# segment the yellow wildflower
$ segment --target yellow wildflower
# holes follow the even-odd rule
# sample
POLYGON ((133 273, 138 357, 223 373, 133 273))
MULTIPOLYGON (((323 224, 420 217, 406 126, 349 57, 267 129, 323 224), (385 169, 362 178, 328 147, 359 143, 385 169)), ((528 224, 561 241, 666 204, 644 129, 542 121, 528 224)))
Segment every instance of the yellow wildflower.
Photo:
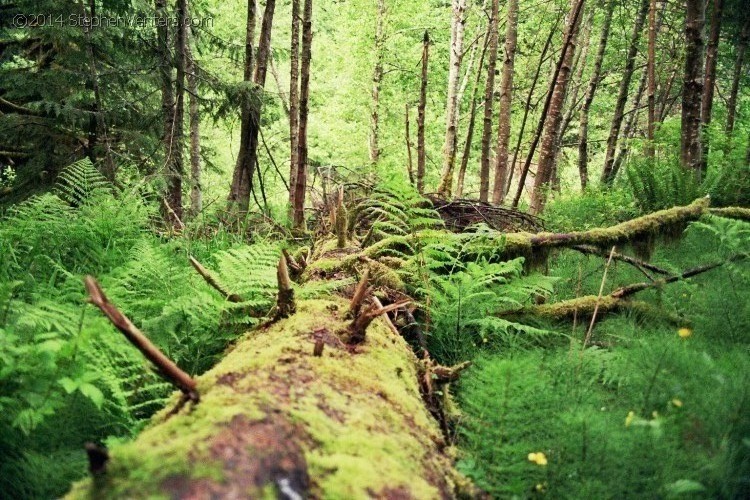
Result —
POLYGON ((544 482, 546 483, 538 483, 535 487, 536 491, 541 492, 545 492, 546 490, 546 484, 548 483, 544 482))
POLYGON ((533 453, 529 453, 527 459, 528 457, 528 460, 538 465, 542 466, 546 466, 548 462, 546 457, 544 453, 542 452, 537 452, 533 453))
POLYGON ((683 402, 679 399, 675 398, 671 401, 675 407, 679 408, 683 406, 683 402))
POLYGON ((678 335, 679 337, 684 339, 689 337, 693 334, 691 329, 686 327, 683 327, 678 330, 678 335))
POLYGON ((625 420, 625 426, 628 427, 630 426, 635 418, 635 413, 634 411, 630 411, 627 416, 625 420))

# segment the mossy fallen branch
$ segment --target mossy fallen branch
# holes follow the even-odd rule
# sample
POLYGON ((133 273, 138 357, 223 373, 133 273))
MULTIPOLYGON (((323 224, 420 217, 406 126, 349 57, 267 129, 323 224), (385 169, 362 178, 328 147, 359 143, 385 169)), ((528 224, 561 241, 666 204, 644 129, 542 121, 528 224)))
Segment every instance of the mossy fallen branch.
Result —
POLYGON ((621 287, 607 295, 601 297, 590 295, 549 304, 544 304, 527 307, 520 310, 506 312, 501 316, 517 316, 526 315, 555 320, 562 320, 574 317, 587 317, 592 315, 595 309, 601 314, 630 310, 660 316, 664 316, 658 309, 645 302, 629 300, 632 295, 647 289, 656 288, 701 274, 717 268, 728 262, 738 261, 747 257, 743 255, 738 255, 724 261, 706 264, 687 270, 679 274, 652 281, 637 283, 621 287))

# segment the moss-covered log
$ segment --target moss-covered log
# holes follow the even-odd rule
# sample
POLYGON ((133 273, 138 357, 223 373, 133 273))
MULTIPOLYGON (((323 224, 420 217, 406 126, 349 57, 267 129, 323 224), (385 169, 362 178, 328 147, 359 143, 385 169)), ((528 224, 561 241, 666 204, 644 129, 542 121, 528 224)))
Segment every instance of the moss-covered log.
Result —
POLYGON ((347 318, 349 303, 342 299, 298 301, 296 314, 246 335, 217 366, 196 380, 201 402, 188 404, 172 415, 169 408, 156 415, 149 426, 134 441, 111 448, 105 471, 74 485, 69 498, 453 498, 465 483, 454 471, 441 430, 425 406, 419 388, 420 363, 405 342, 378 317, 368 326, 365 341, 355 346, 345 344, 351 320, 347 318))

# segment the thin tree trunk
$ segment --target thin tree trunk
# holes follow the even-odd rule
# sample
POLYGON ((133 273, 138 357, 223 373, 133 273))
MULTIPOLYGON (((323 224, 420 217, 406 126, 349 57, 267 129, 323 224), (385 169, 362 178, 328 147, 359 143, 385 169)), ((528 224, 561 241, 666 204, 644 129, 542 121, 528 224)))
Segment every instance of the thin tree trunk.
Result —
MULTIPOLYGON (((526 100, 520 129, 519 130, 507 183, 506 192, 506 196, 510 191, 513 177, 529 113, 532 106, 531 101, 533 97, 545 59, 560 20, 559 16, 548 35, 541 53, 539 59, 526 100)), ((528 173, 530 162, 522 169, 519 185, 519 189, 522 190, 528 173)), ((513 201, 513 208, 517 207, 518 201, 520 194, 513 201)), ((534 140, 538 140, 538 135, 541 131, 537 129, 537 135, 534 140)))
POLYGON ((438 189, 438 195, 445 198, 450 198, 452 192, 453 174, 456 156, 457 136, 457 129, 459 102, 458 98, 460 75, 460 68, 463 57, 463 44, 465 25, 466 0, 452 0, 451 40, 448 81, 448 91, 446 111, 446 126, 445 141, 443 149, 443 165, 441 179, 438 189))
POLYGON ((710 146, 708 133, 708 126, 711 121, 716 74, 719 40, 722 18, 723 6, 724 0, 713 0, 713 10, 711 18, 711 24, 710 33, 705 53, 705 72, 701 114, 702 130, 704 135, 704 139, 701 169, 705 173, 707 170, 708 153, 710 146))
MULTIPOLYGON (((250 163, 252 159, 249 150, 251 131, 251 106, 249 97, 242 101, 239 149, 229 196, 229 205, 232 210, 237 209, 241 211, 246 211, 249 204, 249 185, 251 181, 247 177, 249 171, 253 168, 250 163)), ((254 61, 254 44, 256 20, 256 0, 247 0, 247 11, 245 41, 245 54, 243 76, 243 81, 248 83, 252 81, 254 61)))
POLYGON ((479 199, 484 202, 488 201, 489 196, 490 178, 490 146, 492 134, 492 113, 494 101, 494 91, 495 71, 497 58, 498 44, 499 8, 499 0, 492 0, 491 18, 490 23, 489 57, 487 65, 487 76, 485 84, 483 128, 481 148, 480 179, 480 186, 479 199))
POLYGON ((703 57, 704 45, 703 30, 705 22, 705 5, 703 0, 686 0, 685 37, 685 66, 683 84, 681 123, 682 128, 681 137, 681 164, 684 168, 694 170, 699 178, 702 166, 701 115, 701 103, 704 83, 703 76, 703 57))
POLYGON ((192 216, 195 217, 202 211, 202 190, 201 181, 202 173, 200 157, 200 118, 197 77, 196 73, 197 69, 190 44, 189 42, 186 47, 187 51, 187 84, 189 96, 189 124, 190 146, 191 184, 190 203, 192 216))
POLYGON ((289 195, 291 216, 294 217, 294 213, 297 180, 299 164, 298 157, 299 110, 299 53, 300 23, 299 0, 291 0, 292 17, 291 24, 290 74, 289 109, 290 145, 290 179, 289 184, 290 188, 289 195))
POLYGON ((372 103, 369 144, 369 148, 370 160, 372 164, 377 164, 380 155, 379 138, 379 97, 383 75, 384 43, 384 36, 385 0, 378 0, 378 8, 376 26, 375 43, 376 61, 373 72, 372 83, 372 103))
POLYGON ((660 97, 657 101, 658 114, 657 114, 658 122, 663 122, 667 115, 671 107, 670 98, 671 100, 671 92, 679 70, 678 64, 673 67, 673 68, 669 78, 660 97))
POLYGON ((496 153, 494 182, 492 200, 494 204, 501 204, 505 197, 505 190, 508 174, 509 145, 511 128, 512 102, 514 69, 514 63, 517 40, 518 0, 508 0, 508 14, 505 39, 505 53, 503 61, 503 70, 501 80, 501 90, 498 115, 498 140, 496 153))
POLYGON ((424 180, 426 159, 425 140, 425 118, 428 68, 429 48, 429 33, 425 31, 423 39, 423 48, 422 55, 421 76, 420 95, 418 107, 417 129, 417 188, 419 193, 424 193, 424 180))
POLYGON ((407 102, 405 105, 405 138, 407 153, 407 171, 410 183, 413 187, 415 185, 415 181, 413 169, 412 152, 411 142, 410 135, 410 129, 409 106, 407 102))
POLYGON ((462 198, 465 181, 465 176, 469 161, 471 152, 471 147, 473 139, 476 121, 477 109, 477 96, 482 76, 485 57, 489 42, 490 33, 488 24, 485 34, 483 45, 476 76, 474 82, 471 93, 471 105, 469 113, 469 121, 460 164, 455 195, 456 198, 462 198))
POLYGON ((735 61, 731 90, 727 105, 727 122, 726 127, 727 133, 731 134, 734 129, 738 94, 739 90, 739 86, 743 75, 742 70, 744 59, 750 33, 750 21, 746 21, 741 31, 735 61))
POLYGON ((552 79, 547 108, 543 113, 544 123, 544 136, 541 142, 538 166, 531 198, 530 211, 533 215, 542 211, 546 202, 546 188, 553 172, 556 155, 557 138, 562 118, 562 108, 567 90, 572 64, 575 55, 577 35, 582 15, 583 0, 572 0, 569 17, 565 30, 564 43, 559 61, 552 79))
POLYGON ((181 226, 183 218, 182 181, 184 170, 184 157, 183 153, 184 143, 184 130, 186 67, 186 30, 187 0, 177 0, 176 7, 177 19, 175 41, 175 62, 176 70, 175 93, 176 98, 172 139, 172 156, 174 160, 172 164, 172 169, 169 173, 168 182, 167 203, 172 210, 168 212, 171 216, 170 224, 174 227, 181 226))
POLYGON ((301 51, 300 84, 299 124, 298 135, 298 166, 295 187, 295 202, 293 214, 293 224, 295 228, 304 229, 305 225, 304 211, 308 166, 308 124, 311 56, 312 46, 312 0, 305 0, 302 27, 302 44, 301 51))
POLYGON ((653 158, 654 154, 654 144, 655 120, 656 116, 655 101, 656 84, 655 65, 656 27, 656 12, 657 4, 656 0, 650 0, 649 6, 648 23, 648 40, 647 69, 648 89, 647 93, 648 113, 646 154, 647 158, 653 158))
POLYGON ((570 29, 573 24, 578 24, 583 6, 585 0, 579 0, 571 10, 569 14, 562 46, 560 56, 556 64, 545 99, 539 122, 530 146, 521 174, 517 191, 513 201, 512 207, 517 208, 522 194, 526 178, 537 146, 541 137, 551 104, 554 95, 554 91, 557 86, 558 78, 564 64, 564 60, 568 53, 568 47, 574 35, 574 31, 570 29))
POLYGON ((613 165, 612 178, 615 179, 620 169, 629 150, 630 142, 635 134, 637 121, 641 106, 642 97, 647 85, 648 73, 647 68, 642 75, 633 102, 633 107, 626 121, 626 124, 621 139, 618 144, 619 149, 613 165))
POLYGON ((290 112, 288 98, 288 94, 284 92, 281 82, 280 76, 277 70, 273 57, 269 58, 269 70, 274 79, 277 88, 278 94, 282 107, 285 116, 289 119, 290 112))
MULTIPOLYGON (((159 68, 161 83, 161 107, 163 123, 163 135, 162 140, 164 147, 165 162, 164 163, 165 175, 168 187, 164 199, 167 205, 171 206, 170 197, 172 193, 173 177, 178 170, 177 160, 175 153, 176 145, 174 140, 175 124, 175 96, 172 77, 172 62, 169 47, 169 28, 166 0, 155 0, 155 6, 157 21, 157 51, 159 59, 159 68)), ((173 226, 177 224, 175 217, 168 209, 164 209, 163 214, 165 221, 173 226)))
POLYGON ((642 0, 636 18, 633 30, 631 36, 622 77, 616 102, 614 114, 607 142, 607 147, 601 179, 602 183, 607 185, 611 183, 614 177, 613 172, 615 157, 617 149, 617 143, 624 116, 624 111, 627 101, 628 93, 634 70, 635 60, 638 50, 638 44, 649 9, 650 0, 642 0))
POLYGON ((616 4, 615 0, 608 0, 602 29, 591 79, 585 95, 584 102, 580 114, 579 123, 579 150, 578 167, 582 190, 587 187, 588 179, 588 129, 589 113, 596 91, 601 80, 602 65, 608 42, 614 8, 616 4))

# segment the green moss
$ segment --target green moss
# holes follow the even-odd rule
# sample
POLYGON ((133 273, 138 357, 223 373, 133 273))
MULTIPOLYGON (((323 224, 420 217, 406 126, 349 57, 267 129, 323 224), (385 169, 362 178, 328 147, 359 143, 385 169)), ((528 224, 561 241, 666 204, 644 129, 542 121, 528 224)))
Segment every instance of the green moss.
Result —
MULTIPOLYGON (((263 330, 248 333, 215 368, 199 378, 200 403, 168 418, 166 410, 155 416, 151 426, 130 443, 114 447, 103 484, 97 488, 90 479, 77 483, 68 498, 85 498, 94 493, 101 498, 132 497, 155 497, 169 492, 165 485, 176 478, 200 479, 221 485, 232 472, 231 465, 211 450, 216 436, 227 429, 239 414, 250 422, 261 422, 272 413, 291 423, 305 459, 313 490, 331 498, 364 497, 387 488, 403 488, 416 498, 438 497, 441 493, 433 478, 445 478, 451 475, 450 461, 438 452, 435 444, 441 437, 439 430, 423 404, 417 384, 416 358, 402 338, 395 335, 378 319, 369 326, 366 342, 353 353, 337 341, 337 332, 345 330, 348 323, 342 318, 347 304, 342 300, 311 300, 298 303, 298 313, 263 330), (314 335, 325 335, 327 344, 321 357, 312 357, 314 335)), ((270 491, 266 484, 254 494, 261 497, 270 491)))

